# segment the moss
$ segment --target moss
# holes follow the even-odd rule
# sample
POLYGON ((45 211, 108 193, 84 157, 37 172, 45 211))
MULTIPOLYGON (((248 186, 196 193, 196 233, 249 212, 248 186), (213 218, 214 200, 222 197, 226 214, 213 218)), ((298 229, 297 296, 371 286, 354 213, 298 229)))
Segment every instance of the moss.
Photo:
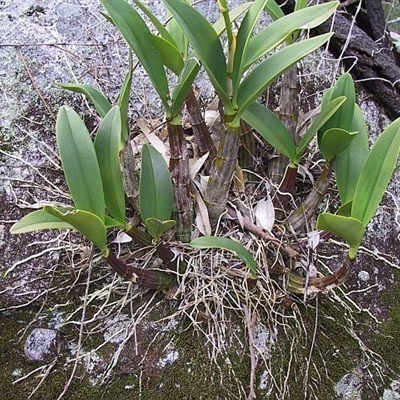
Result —
POLYGON ((399 336, 400 318, 400 271, 396 270, 394 273, 395 277, 395 283, 391 289, 382 294, 382 299, 384 307, 387 311, 387 316, 379 328, 379 334, 371 336, 369 345, 370 345, 372 349, 382 356, 384 360, 392 371, 387 373, 386 378, 389 380, 394 378, 400 374, 400 366, 399 362, 400 356, 400 340, 399 336))
POLYGON ((25 13, 23 14, 29 17, 34 16, 40 14, 45 14, 45 9, 41 6, 37 5, 35 6, 31 6, 26 10, 22 13, 25 13))
POLYGON ((277 347, 273 352, 272 369, 276 376, 283 375, 282 381, 290 367, 289 384, 289 394, 288 399, 299 399, 304 397, 307 391, 307 398, 330 399, 335 399, 334 386, 344 375, 355 368, 360 351, 358 344, 350 335, 345 328, 347 324, 346 316, 342 309, 334 302, 329 301, 325 296, 320 296, 318 308, 318 327, 314 341, 315 317, 315 310, 311 303, 300 311, 304 329, 299 329, 299 315, 297 323, 292 322, 290 326, 285 328, 285 332, 280 332, 277 347), (312 359, 308 366, 311 347, 312 349, 312 359), (305 378, 308 372, 308 379, 305 378))
POLYGON ((28 322, 32 319, 32 312, 13 311, 13 313, 0 313, 0 339, 2 346, 0 353, 0 364, 2 367, 0 371, 0 393, 2 393, 2 398, 13 400, 25 398, 23 390, 20 385, 12 385, 12 375, 14 371, 20 370, 26 374, 28 365, 24 360, 22 344, 18 342, 19 338, 18 332, 25 327, 28 322))
MULTIPOLYGON (((215 364, 209 360, 205 338, 194 333, 192 328, 181 322, 180 331, 172 331, 160 336, 151 346, 146 357, 146 366, 134 361, 125 369, 117 367, 111 380, 107 385, 92 385, 82 365, 78 370, 65 399, 126 399, 137 398, 139 391, 143 400, 174 399, 228 399, 245 397, 239 386, 243 386, 247 392, 250 373, 250 361, 248 348, 233 347, 227 355, 218 357, 215 364), (163 351, 172 340, 180 356, 175 362, 160 369, 156 365, 160 357, 164 357, 163 351)), ((319 298, 318 326, 307 383, 307 398, 335 399, 334 386, 346 374, 353 371, 363 360, 363 352, 358 343, 349 333, 350 325, 348 312, 335 301, 324 295, 319 298)), ((277 334, 276 347, 272 355, 272 372, 278 384, 282 385, 288 370, 290 369, 289 386, 290 394, 284 398, 291 399, 304 398, 305 383, 304 379, 315 327, 315 310, 311 302, 299 311, 304 325, 294 320, 277 334)), ((39 366, 23 357, 23 343, 17 343, 19 330, 23 329, 31 320, 36 310, 30 311, 16 311, 0 320, 1 336, 3 347, 0 357, 2 365, 0 392, 9 400, 25 398, 39 381, 31 378, 17 385, 11 385, 11 374, 17 367, 25 374, 39 366)), ((357 331, 375 332, 379 328, 380 335, 366 335, 369 341, 367 345, 374 351, 381 355, 394 371, 387 374, 388 383, 400 370, 398 363, 399 353, 398 327, 400 323, 400 284, 396 283, 391 290, 383 295, 383 300, 388 310, 388 317, 381 326, 376 326, 366 314, 357 315, 357 331)), ((66 354, 61 354, 59 363, 50 374, 33 399, 57 398, 70 375, 70 367, 65 367, 63 363, 66 354)), ((95 348, 102 343, 103 337, 101 333, 85 338, 84 348, 95 348)), ((377 398, 376 388, 370 389, 367 381, 362 390, 363 398, 377 398)), ((108 361, 115 348, 108 344, 99 351, 99 355, 108 361)), ((165 301, 154 317, 174 313, 165 301)), ((65 327, 64 338, 75 339, 77 332, 72 326, 70 331, 65 327)), ((256 388, 258 398, 266 399, 266 393, 256 388)), ((279 398, 279 394, 275 391, 269 398, 279 398)), ((262 375, 263 369, 260 362, 258 374, 262 375)), ((236 327, 243 325, 241 321, 236 321, 236 327)), ((74 299, 75 304, 80 300, 74 299)))
POLYGON ((205 343, 205 338, 195 333, 190 329, 183 329, 176 339, 176 348, 179 352, 179 357, 172 365, 168 365, 163 371, 162 375, 153 380, 149 386, 142 388, 142 400, 187 399, 220 399, 241 398, 237 381, 243 382, 246 388, 249 377, 250 360, 245 350, 240 357, 234 350, 223 356, 218 356, 215 363, 210 361, 207 354, 210 345, 205 343))

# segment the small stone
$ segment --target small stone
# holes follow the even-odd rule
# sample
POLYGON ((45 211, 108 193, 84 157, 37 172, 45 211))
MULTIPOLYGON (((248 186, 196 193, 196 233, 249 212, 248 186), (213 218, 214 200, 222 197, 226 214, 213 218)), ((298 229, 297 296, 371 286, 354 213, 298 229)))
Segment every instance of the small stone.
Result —
POLYGON ((366 282, 370 280, 370 274, 366 271, 360 271, 358 274, 358 279, 362 282, 366 282))
POLYGON ((58 331, 53 329, 35 328, 31 333, 26 340, 24 347, 24 353, 30 360, 34 361, 43 362, 48 361, 53 359, 57 356, 58 350, 58 331))
POLYGON ((361 393, 362 381, 361 377, 357 374, 351 373, 347 373, 349 374, 344 375, 340 381, 335 385, 334 389, 336 394, 340 400, 361 400, 361 393))

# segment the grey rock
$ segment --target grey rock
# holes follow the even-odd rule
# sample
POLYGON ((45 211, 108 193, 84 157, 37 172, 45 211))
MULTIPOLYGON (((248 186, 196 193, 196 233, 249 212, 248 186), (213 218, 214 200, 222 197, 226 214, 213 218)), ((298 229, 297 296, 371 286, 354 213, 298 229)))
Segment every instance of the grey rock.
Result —
POLYGON ((344 375, 340 381, 335 385, 334 389, 336 394, 340 400, 361 400, 362 377, 357 373, 351 373, 344 375))
POLYGON ((58 331, 53 329, 35 328, 31 333, 26 340, 24 347, 24 353, 30 360, 34 361, 43 362, 48 361, 53 359, 57 356, 58 350, 58 331))
POLYGON ((365 271, 363 270, 358 273, 358 277, 359 281, 364 283, 369 281, 370 279, 370 275, 368 271, 365 271))

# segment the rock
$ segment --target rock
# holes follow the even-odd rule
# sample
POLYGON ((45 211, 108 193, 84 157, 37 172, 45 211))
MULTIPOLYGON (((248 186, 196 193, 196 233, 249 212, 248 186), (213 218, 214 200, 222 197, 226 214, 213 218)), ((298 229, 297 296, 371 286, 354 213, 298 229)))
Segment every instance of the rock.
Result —
POLYGON ((395 381, 390 384, 391 389, 385 389, 382 397, 381 400, 400 400, 400 381, 395 381))
POLYGON ((334 388, 335 392, 339 399, 344 400, 361 400, 361 391, 362 383, 361 374, 356 372, 357 373, 350 373, 343 376, 341 380, 336 384, 334 388))
POLYGON ((34 361, 43 362, 51 360, 57 357, 58 351, 58 331, 53 329, 35 328, 28 337, 25 343, 24 348, 24 353, 30 360, 34 361))
POLYGON ((364 283, 369 281, 370 279, 370 275, 368 271, 365 271, 363 270, 358 273, 358 278, 360 282, 364 283))

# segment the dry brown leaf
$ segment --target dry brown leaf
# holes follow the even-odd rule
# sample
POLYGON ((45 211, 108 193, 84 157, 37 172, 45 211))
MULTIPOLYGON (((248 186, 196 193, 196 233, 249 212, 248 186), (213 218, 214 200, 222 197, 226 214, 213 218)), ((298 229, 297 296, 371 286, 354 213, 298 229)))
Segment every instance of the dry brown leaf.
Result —
POLYGON ((195 202, 197 210, 195 222, 197 228, 202 234, 206 236, 211 235, 211 226, 210 222, 207 208, 202 197, 198 191, 199 190, 195 189, 195 202))

